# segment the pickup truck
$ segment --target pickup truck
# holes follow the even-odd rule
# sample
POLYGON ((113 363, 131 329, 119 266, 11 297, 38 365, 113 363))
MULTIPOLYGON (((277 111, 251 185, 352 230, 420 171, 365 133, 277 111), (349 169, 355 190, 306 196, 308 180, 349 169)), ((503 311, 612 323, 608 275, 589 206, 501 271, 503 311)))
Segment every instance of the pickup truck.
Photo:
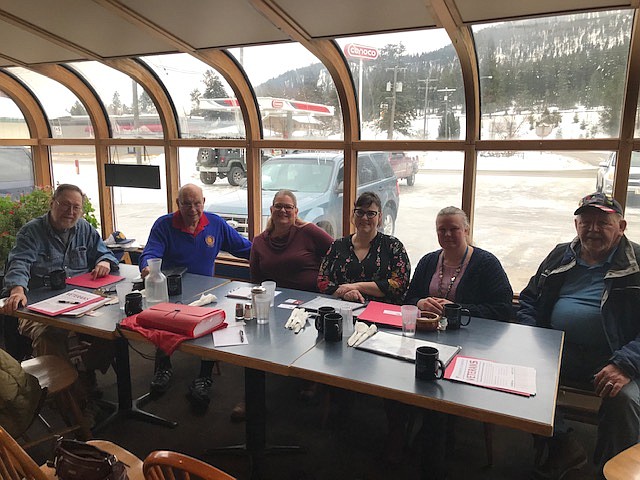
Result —
MULTIPOLYGON (((246 168, 245 153, 243 149, 235 148, 211 148, 207 147, 198 149, 196 164, 196 169, 200 174, 200 180, 205 184, 209 185, 214 183, 218 177, 222 179, 226 177, 230 185, 235 186, 239 186, 246 177, 246 168)), ((262 156, 263 161, 270 157, 263 153, 262 156)))
POLYGON ((398 179, 406 179, 408 186, 413 186, 415 183, 415 176, 418 171, 418 161, 417 157, 409 157, 403 152, 378 152, 370 154, 373 155, 371 156, 385 158, 389 162, 395 174, 398 179))
MULTIPOLYGON (((270 213, 269 209, 276 191, 284 188, 295 192, 299 209, 298 218, 314 223, 334 237, 342 235, 343 158, 341 154, 322 152, 315 153, 305 152, 272 157, 262 164, 262 208, 263 228, 270 213)), ((380 197, 382 205, 382 231, 393 236, 399 205, 399 191, 396 177, 386 158, 367 153, 360 153, 358 157, 357 172, 357 192, 374 191, 380 197)), ((218 214, 243 236, 248 236, 247 203, 247 188, 241 188, 226 195, 216 196, 214 201, 205 206, 206 211, 218 214)))

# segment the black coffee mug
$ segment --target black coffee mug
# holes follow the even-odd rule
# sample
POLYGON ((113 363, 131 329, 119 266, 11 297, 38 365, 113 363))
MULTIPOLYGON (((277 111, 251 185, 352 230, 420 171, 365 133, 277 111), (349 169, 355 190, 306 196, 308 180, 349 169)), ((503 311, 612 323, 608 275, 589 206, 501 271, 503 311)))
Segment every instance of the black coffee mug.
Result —
POLYGON ((343 336, 343 318, 341 314, 336 312, 327 313, 324 317, 324 337, 325 341, 330 342, 337 342, 342 340, 343 336))
POLYGON ((125 298, 125 305, 124 309, 127 316, 130 316, 139 313, 143 310, 142 305, 142 294, 138 292, 133 292, 127 294, 125 298))
POLYGON ((64 289, 66 286, 66 272, 63 270, 55 270, 44 276, 43 279, 44 286, 46 286, 54 290, 64 289))
POLYGON ((437 348, 426 346, 421 346, 416 349, 415 374, 415 378, 422 380, 431 380, 442 379, 444 374, 444 366, 441 360, 439 360, 439 352, 437 348))
POLYGON ((178 274, 175 274, 167 276, 167 280, 168 294, 169 296, 180 295, 182 294, 182 286, 181 279, 182 281, 182 276, 178 274))
POLYGON ((323 306, 318 308, 318 309, 315 321, 315 325, 316 329, 320 332, 324 332, 324 318, 327 314, 335 312, 335 308, 330 306, 323 306))
POLYGON ((145 286, 145 280, 140 276, 133 279, 133 290, 135 290, 139 291, 144 290, 145 286))
POLYGON ((453 303, 449 304, 445 304, 444 307, 443 315, 447 320, 447 330, 456 330, 463 326, 469 325, 471 318, 469 310, 461 307, 462 306, 458 304, 453 303), (465 314, 467 318, 466 323, 464 323, 462 318, 465 314))

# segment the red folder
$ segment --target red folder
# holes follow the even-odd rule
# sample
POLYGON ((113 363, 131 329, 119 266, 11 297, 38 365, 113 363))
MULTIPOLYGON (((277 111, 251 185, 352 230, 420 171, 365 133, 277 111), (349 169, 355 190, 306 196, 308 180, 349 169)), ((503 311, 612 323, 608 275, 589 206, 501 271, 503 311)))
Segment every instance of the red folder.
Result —
POLYGON ((92 279, 92 273, 87 273, 79 275, 66 279, 67 285, 71 285, 83 287, 88 288, 99 288, 103 286, 118 282, 124 279, 124 277, 110 274, 100 278, 92 279))
POLYGON ((362 312, 358 314, 358 320, 368 321, 380 325, 389 326, 397 328, 402 328, 401 306, 374 301, 370 301, 367 306, 362 312))
POLYGON ((208 308, 202 307, 171 303, 160 303, 142 311, 137 316, 137 323, 142 327, 163 330, 186 336, 192 338, 196 338, 211 332, 224 322, 225 318, 225 312, 221 309, 208 308))

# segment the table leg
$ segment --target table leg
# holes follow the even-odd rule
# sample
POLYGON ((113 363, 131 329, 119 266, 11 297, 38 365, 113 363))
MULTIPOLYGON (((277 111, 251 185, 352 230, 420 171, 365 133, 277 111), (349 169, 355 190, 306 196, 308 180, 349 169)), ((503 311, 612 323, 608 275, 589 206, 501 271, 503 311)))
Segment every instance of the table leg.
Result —
POLYGON ((246 407, 245 444, 208 449, 204 454, 209 455, 220 453, 227 453, 248 454, 251 464, 251 479, 259 479, 264 469, 264 457, 271 454, 294 453, 305 453, 304 448, 300 446, 266 445, 266 407, 265 372, 245 367, 245 401, 246 407))
POLYGON ((144 402, 148 394, 144 395, 138 399, 132 400, 132 393, 128 343, 125 338, 117 338, 115 341, 115 363, 114 367, 117 379, 118 403, 100 401, 104 404, 114 410, 107 418, 94 427, 93 432, 97 432, 120 417, 131 418, 171 428, 175 428, 179 423, 168 420, 138 408, 138 404, 144 402))

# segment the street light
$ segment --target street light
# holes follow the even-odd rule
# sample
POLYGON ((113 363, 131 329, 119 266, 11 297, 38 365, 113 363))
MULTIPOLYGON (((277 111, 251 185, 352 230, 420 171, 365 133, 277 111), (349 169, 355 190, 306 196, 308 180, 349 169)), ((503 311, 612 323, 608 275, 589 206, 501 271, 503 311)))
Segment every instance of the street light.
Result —
POLYGON ((427 118, 428 106, 428 102, 429 82, 439 80, 435 78, 428 78, 426 79, 419 79, 418 82, 424 82, 425 84, 424 110, 423 134, 423 139, 428 139, 428 127, 427 118))

